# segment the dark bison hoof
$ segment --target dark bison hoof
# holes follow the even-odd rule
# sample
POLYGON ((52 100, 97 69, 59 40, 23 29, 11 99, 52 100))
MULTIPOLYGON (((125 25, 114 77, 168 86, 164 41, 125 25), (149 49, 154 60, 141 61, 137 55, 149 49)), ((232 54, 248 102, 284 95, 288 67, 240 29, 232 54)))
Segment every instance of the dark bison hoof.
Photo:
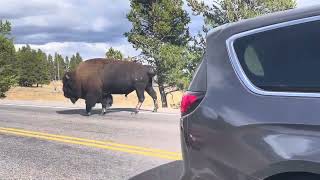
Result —
POLYGON ((88 112, 84 115, 87 116, 91 116, 92 115, 91 112, 88 112))
POLYGON ((157 112, 157 109, 155 109, 151 112, 157 112))
POLYGON ((102 116, 106 115, 106 112, 102 112, 101 111, 100 116, 102 116))

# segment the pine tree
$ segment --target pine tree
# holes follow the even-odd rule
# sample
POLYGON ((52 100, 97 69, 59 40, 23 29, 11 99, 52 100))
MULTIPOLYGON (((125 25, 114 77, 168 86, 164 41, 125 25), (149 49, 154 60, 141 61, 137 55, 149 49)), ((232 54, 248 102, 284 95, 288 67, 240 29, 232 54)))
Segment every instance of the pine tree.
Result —
POLYGON ((17 52, 18 67, 19 69, 19 85, 29 87, 36 83, 37 70, 36 65, 37 67, 36 55, 36 51, 31 49, 32 48, 28 45, 27 45, 23 47, 17 52))
POLYGON ((55 71, 56 67, 57 66, 55 66, 53 58, 51 54, 49 54, 47 59, 48 63, 49 74, 50 76, 50 81, 55 80, 56 80, 55 77, 56 79, 55 75, 56 69, 55 71))
POLYGON ((83 60, 79 53, 77 51, 76 55, 72 55, 72 57, 70 59, 69 71, 72 71, 76 69, 77 67, 83 60))
POLYGON ((69 69, 70 71, 74 71, 76 69, 77 65, 75 54, 74 56, 73 54, 70 60, 70 64, 69 69))
POLYGON ((16 73, 17 73, 14 68, 15 66, 16 61, 15 54, 15 50, 14 45, 12 39, 8 38, 8 34, 9 36, 11 31, 11 26, 10 22, 6 21, 4 23, 1 19, 0 22, 0 97, 3 97, 5 92, 9 90, 9 88, 15 84, 17 79, 16 73))
POLYGON ((68 56, 66 56, 65 59, 65 69, 64 67, 65 72, 68 72, 70 67, 70 61, 68 56))
POLYGON ((120 52, 122 51, 116 50, 111 47, 106 53, 106 58, 110 59, 121 60, 123 59, 123 54, 120 52))
POLYGON ((37 85, 37 88, 39 85, 48 84, 50 83, 49 64, 47 60, 47 55, 39 49, 38 49, 35 55, 36 63, 36 70, 35 68, 36 76, 36 80, 35 84, 37 85))
POLYGON ((162 107, 167 107, 167 101, 165 88, 168 84, 168 80, 166 76, 175 66, 166 66, 168 59, 161 57, 161 49, 165 50, 164 46, 170 46, 185 47, 189 41, 190 37, 187 25, 189 24, 190 18, 185 10, 183 10, 183 0, 152 0, 148 1, 134 0, 130 0, 131 10, 127 16, 128 20, 132 23, 132 28, 130 32, 125 33, 126 36, 129 42, 133 44, 135 48, 140 49, 148 62, 156 68, 157 74, 157 84, 158 82, 162 103, 162 107))
POLYGON ((65 63, 63 58, 62 55, 61 55, 57 53, 55 53, 54 57, 54 61, 56 68, 56 78, 57 80, 61 80, 65 72, 65 63))
POLYGON ((79 53, 77 52, 75 57, 76 59, 76 65, 79 65, 83 60, 79 53))

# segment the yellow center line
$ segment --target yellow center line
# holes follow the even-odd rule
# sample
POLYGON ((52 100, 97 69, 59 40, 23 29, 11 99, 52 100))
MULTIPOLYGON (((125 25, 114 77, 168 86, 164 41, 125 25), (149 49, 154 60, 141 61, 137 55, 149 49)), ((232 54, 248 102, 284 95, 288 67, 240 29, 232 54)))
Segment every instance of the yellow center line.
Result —
POLYGON ((129 153, 142 155, 155 157, 172 160, 181 160, 182 158, 180 153, 166 151, 157 149, 138 147, 139 146, 134 146, 109 142, 92 140, 67 136, 57 135, 38 132, 22 130, 21 129, 7 128, 1 128, 0 126, 0 133, 11 134, 22 136, 31 137, 35 138, 55 141, 67 143, 80 145, 92 147, 117 151, 129 153))
POLYGON ((69 136, 57 135, 39 132, 23 130, 19 129, 9 128, 4 128, 0 127, 0 130, 4 130, 18 132, 32 134, 45 136, 59 138, 71 140, 80 141, 98 144, 104 145, 113 146, 124 148, 133 149, 138 150, 151 152, 164 154, 173 155, 182 155, 179 153, 175 152, 171 152, 157 149, 140 147, 136 146, 129 145, 116 143, 109 141, 100 141, 87 139, 74 137, 69 136))

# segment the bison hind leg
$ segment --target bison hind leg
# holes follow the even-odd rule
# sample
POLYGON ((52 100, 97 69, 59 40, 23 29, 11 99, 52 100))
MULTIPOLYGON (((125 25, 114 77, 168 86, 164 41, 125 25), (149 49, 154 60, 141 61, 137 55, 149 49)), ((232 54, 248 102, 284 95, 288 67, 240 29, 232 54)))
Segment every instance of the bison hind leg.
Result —
POLYGON ((146 92, 151 96, 153 100, 154 106, 153 112, 157 112, 158 108, 159 108, 157 100, 157 95, 155 91, 152 86, 148 86, 146 89, 146 92))
POLYGON ((136 91, 138 98, 138 105, 137 103, 136 108, 134 114, 137 114, 139 111, 141 107, 143 102, 144 102, 145 98, 144 93, 144 89, 146 88, 137 88, 136 91))

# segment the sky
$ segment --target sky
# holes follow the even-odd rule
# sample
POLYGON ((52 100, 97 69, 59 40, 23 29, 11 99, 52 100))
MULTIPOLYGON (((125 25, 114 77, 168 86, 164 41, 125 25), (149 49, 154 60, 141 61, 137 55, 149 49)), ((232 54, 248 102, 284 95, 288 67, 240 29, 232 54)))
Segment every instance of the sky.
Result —
MULTIPOLYGON (((130 9, 130 5, 129 0, 36 0, 30 0, 26 1, 16 0, 0 0, 0 19, 8 19, 12 24, 12 33, 16 48, 18 48, 26 44, 30 44, 32 48, 41 49, 47 53, 53 54, 56 52, 69 57, 77 52, 81 54, 84 59, 99 57, 103 57, 108 48, 112 47, 123 52, 125 56, 135 56, 139 54, 126 39, 123 34, 131 29, 131 23, 125 18, 130 9)), ((190 25, 190 30, 193 35, 202 29, 203 20, 201 16, 191 16, 192 23, 190 25)), ((320 0, 298 0, 298 7, 320 4, 320 0)), ((186 5, 183 7, 191 14, 190 8, 186 5)), ((210 2, 213 0, 204 0, 210 2)))

